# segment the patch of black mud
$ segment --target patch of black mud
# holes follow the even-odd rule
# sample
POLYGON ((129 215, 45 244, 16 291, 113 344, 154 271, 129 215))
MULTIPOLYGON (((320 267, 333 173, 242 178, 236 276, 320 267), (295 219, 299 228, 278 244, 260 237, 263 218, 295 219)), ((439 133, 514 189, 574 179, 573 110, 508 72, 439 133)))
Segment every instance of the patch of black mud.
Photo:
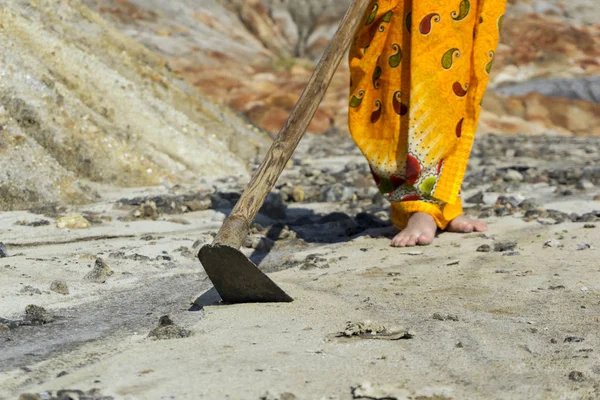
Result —
POLYGON ((84 304, 75 308, 63 309, 59 311, 61 318, 45 324, 37 325, 11 324, 8 332, 0 336, 0 373, 52 358, 62 353, 68 352, 87 342, 102 339, 110 339, 116 341, 135 332, 148 331, 155 326, 157 317, 168 313, 184 321, 186 316, 195 320, 199 318, 199 313, 188 313, 183 307, 199 293, 207 290, 211 285, 202 274, 186 274, 156 280, 136 288, 132 288, 112 293, 105 299, 84 304))

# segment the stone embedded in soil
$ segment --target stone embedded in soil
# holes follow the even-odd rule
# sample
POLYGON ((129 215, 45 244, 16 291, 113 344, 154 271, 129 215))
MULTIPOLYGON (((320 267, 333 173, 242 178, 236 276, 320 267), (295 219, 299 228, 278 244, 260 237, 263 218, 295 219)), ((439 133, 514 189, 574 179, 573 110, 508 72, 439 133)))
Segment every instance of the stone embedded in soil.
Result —
POLYGON ((86 281, 96 283, 105 283, 109 276, 112 276, 114 273, 105 262, 101 258, 97 258, 95 262, 95 266, 89 273, 84 276, 83 280, 86 281))
POLYGON ((193 333, 193 332, 177 325, 171 320, 169 316, 162 316, 159 320, 159 326, 151 331, 148 335, 149 338, 160 340, 176 339, 190 337, 193 333))
POLYGON ((435 313, 432 315, 433 319, 434 319, 442 321, 447 321, 445 320, 454 321, 456 322, 459 321, 459 317, 455 315, 451 314, 448 314, 444 315, 440 313, 435 313))
POLYGON ((497 252, 501 252, 512 251, 516 249, 517 243, 515 242, 510 241, 506 241, 504 242, 498 242, 494 243, 494 251, 497 252))
POLYGON ((555 247, 563 247, 563 245, 559 240, 555 239, 551 239, 544 242, 543 248, 555 247))
POLYGON ((295 202, 302 202, 304 201, 306 197, 305 192, 301 186, 297 186, 293 189, 292 193, 292 197, 295 202))
POLYGON ((39 290, 39 289, 29 285, 25 285, 20 291, 20 293, 24 294, 33 295, 39 295, 43 293, 39 290))
POLYGON ((3 258, 8 257, 8 253, 5 246, 1 241, 0 244, 0 258, 3 258))
POLYGON ((407 330, 400 328, 387 328, 386 326, 374 323, 370 321, 366 321, 362 322, 349 322, 344 330, 334 335, 338 338, 348 338, 357 337, 363 339, 372 339, 393 340, 410 339, 414 338, 415 334, 412 330, 407 330))
POLYGON ((586 339, 582 337, 572 336, 567 336, 564 340, 565 343, 579 343, 584 341, 586 339))
POLYGON ((150 200, 146 200, 137 210, 134 210, 132 214, 135 218, 153 220, 157 220, 160 215, 157 206, 155 202, 150 200))
POLYGON ((579 245, 578 243, 576 250, 579 251, 587 250, 592 248, 593 247, 589 244, 585 243, 580 243, 579 245))
POLYGON ((269 391, 268 391, 260 397, 260 400, 297 400, 297 398, 293 393, 287 392, 282 393, 279 395, 274 394, 269 391))
POLYGON ((484 245, 480 245, 476 250, 478 252, 491 252, 492 249, 490 245, 486 244, 482 244, 484 245))
POLYGON ((31 325, 41 325, 53 322, 55 318, 52 314, 42 307, 34 305, 28 305, 25 310, 25 314, 24 323, 31 325))
POLYGON ((585 376, 582 372, 578 371, 571 371, 568 376, 569 380, 571 380, 577 382, 581 382, 585 381, 585 376))
POLYGON ((10 329, 8 324, 2 323, 0 323, 0 335, 9 333, 10 329))
POLYGON ((60 229, 87 229, 91 227, 91 223, 83 217, 79 215, 72 215, 68 216, 62 217, 56 220, 56 226, 60 229))
POLYGON ((300 270, 325 269, 330 267, 330 266, 326 259, 319 254, 310 254, 305 258, 300 267, 300 270))
POLYGON ((56 280, 52 282, 50 286, 50 290, 63 295, 67 295, 69 294, 69 290, 68 286, 66 282, 62 280, 56 280))

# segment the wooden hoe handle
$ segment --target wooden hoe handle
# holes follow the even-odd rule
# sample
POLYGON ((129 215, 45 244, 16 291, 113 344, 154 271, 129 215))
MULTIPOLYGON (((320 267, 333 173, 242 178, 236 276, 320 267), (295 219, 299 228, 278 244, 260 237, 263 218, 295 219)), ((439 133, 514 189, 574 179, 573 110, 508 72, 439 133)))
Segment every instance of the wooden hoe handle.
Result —
POLYGON ((224 223, 216 237, 214 243, 224 244, 235 248, 239 248, 247 236, 251 222, 253 221, 267 196, 274 186, 313 118, 327 90, 335 72, 351 43, 369 3, 369 0, 353 0, 337 31, 316 68, 307 86, 287 121, 272 144, 265 158, 253 176, 241 197, 224 223))

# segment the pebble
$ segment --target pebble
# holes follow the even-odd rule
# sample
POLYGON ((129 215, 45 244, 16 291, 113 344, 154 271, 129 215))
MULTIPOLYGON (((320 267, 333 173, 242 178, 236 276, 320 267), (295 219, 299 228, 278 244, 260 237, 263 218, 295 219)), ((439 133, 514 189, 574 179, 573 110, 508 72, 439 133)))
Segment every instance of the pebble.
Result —
POLYGON ((149 338, 153 338, 159 340, 163 340, 184 338, 192 336, 193 332, 175 324, 168 315, 160 317, 158 327, 152 330, 148 335, 149 338))
POLYGON ((101 258, 97 258, 95 262, 95 266, 89 273, 84 276, 83 280, 86 281, 96 283, 105 283, 108 277, 113 275, 114 273, 105 262, 101 258))
POLYGON ((25 316, 24 320, 25 324, 36 325, 41 325, 53 322, 55 319, 53 315, 44 308, 39 306, 33 305, 28 305, 25 310, 25 316))
POLYGON ((56 220, 56 226, 60 229, 87 229, 91 227, 91 223, 86 219, 82 216, 78 215, 71 215, 69 216, 61 217, 56 220))
POLYGON ((32 295, 38 294, 37 295, 43 294, 42 293, 39 289, 29 285, 25 286, 20 290, 20 293, 32 295))
POLYGON ((524 179, 523 175, 518 171, 513 169, 508 169, 505 174, 504 176, 504 180, 510 182, 522 182, 524 179))
POLYGON ((555 247, 563 247, 563 245, 559 240, 555 239, 551 239, 544 242, 543 248, 555 247))
POLYGON ((133 211, 133 216, 140 219, 145 219, 156 220, 159 218, 159 214, 156 203, 153 201, 148 200, 140 205, 139 209, 133 211))
POLYGON ((292 197, 295 202, 302 202, 305 200, 306 196, 304 191, 302 187, 301 186, 297 186, 293 189, 292 193, 292 197))
POLYGON ((577 245, 577 251, 581 251, 590 249, 593 247, 589 244, 585 243, 582 243, 577 245))
POLYGON ((581 179, 577 184, 577 189, 584 190, 591 190, 595 188, 595 185, 590 181, 586 179, 581 179))
POLYGON ((480 245, 476 250, 478 252, 491 252, 492 249, 490 245, 486 244, 482 244, 484 245, 480 245))
POLYGON ((443 315, 440 313, 434 313, 432 317, 437 320, 444 321, 448 320, 457 322, 458 320, 459 322, 459 317, 455 315, 451 314, 443 315))
POLYGON ((0 258, 3 258, 8 257, 8 253, 5 246, 1 241, 0 244, 0 258))
POLYGON ((498 242, 494 243, 494 251, 497 252, 501 252, 512 251, 516 249, 517 243, 515 242, 510 241, 506 241, 504 242, 498 242))
POLYGON ((577 382, 583 382, 585 379, 585 377, 583 373, 579 371, 571 371, 568 376, 569 380, 571 380, 577 382))
POLYGON ((582 337, 572 336, 567 336, 564 340, 565 343, 570 343, 574 342, 577 343, 582 342, 586 339, 582 337))

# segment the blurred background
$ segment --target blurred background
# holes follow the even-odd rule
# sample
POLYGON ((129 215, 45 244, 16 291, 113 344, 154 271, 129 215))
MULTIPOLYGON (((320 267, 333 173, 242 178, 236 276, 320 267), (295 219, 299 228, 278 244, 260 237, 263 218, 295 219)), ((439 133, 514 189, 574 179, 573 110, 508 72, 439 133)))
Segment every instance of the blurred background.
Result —
MULTIPOLYGON (((52 202, 85 203, 97 198, 99 185, 144 186, 190 182, 201 176, 225 176, 234 173, 247 174, 246 166, 260 155, 287 118, 350 0, 87 0, 68 2, 43 0, 36 2, 6 0, 0 15, 0 47, 4 49, 0 65, 0 209, 19 209, 52 202)), ((585 136, 600 134, 600 3, 596 0, 509 0, 507 15, 480 126, 480 133, 585 136)), ((342 64, 323 103, 308 131, 316 135, 347 135, 347 96, 348 68, 342 64)))

